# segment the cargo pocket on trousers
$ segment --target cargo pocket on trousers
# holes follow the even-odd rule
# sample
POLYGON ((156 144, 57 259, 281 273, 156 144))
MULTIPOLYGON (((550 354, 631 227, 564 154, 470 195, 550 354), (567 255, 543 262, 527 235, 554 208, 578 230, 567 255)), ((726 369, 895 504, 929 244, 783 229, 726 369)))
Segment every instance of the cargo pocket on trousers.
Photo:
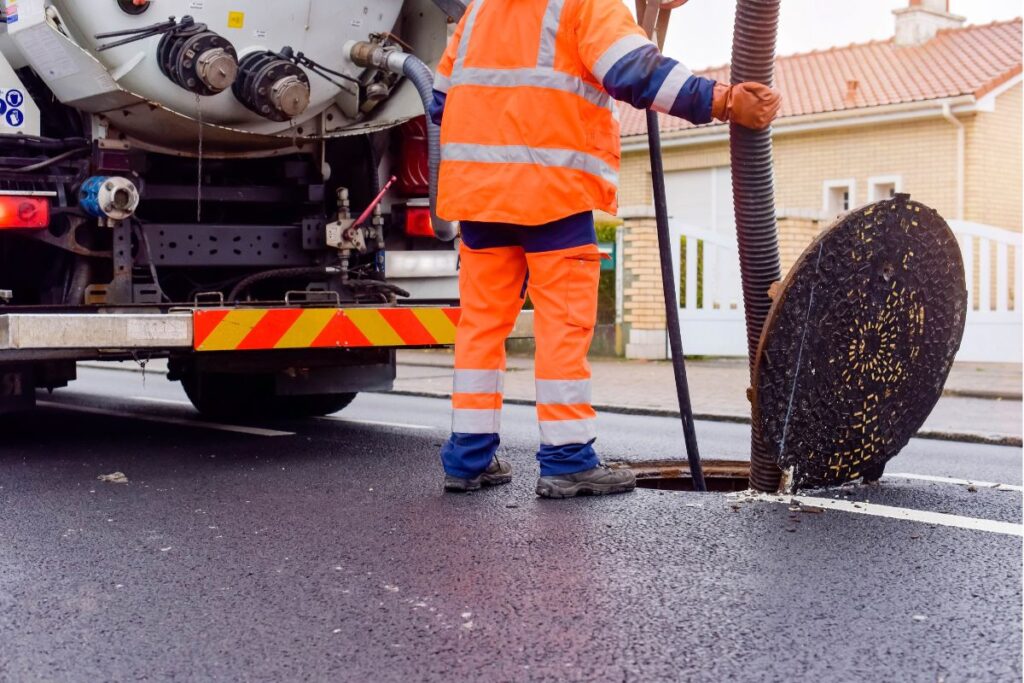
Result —
POLYGON ((587 329, 595 328, 597 315, 598 291, 600 276, 600 262, 603 257, 599 252, 574 255, 566 258, 568 264, 567 289, 567 300, 568 324, 587 329))

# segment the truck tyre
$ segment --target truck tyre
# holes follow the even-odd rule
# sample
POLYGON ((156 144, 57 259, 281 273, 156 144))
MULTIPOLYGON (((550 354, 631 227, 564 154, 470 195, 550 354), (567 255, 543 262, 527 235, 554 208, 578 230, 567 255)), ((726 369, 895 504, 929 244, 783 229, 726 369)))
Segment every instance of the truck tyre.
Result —
POLYGON ((316 394, 308 395, 279 395, 275 393, 273 375, 262 374, 206 373, 188 372, 180 378, 186 394, 193 405, 200 413, 207 417, 240 419, 251 418, 295 418, 321 416, 340 411, 353 401, 357 393, 316 394))

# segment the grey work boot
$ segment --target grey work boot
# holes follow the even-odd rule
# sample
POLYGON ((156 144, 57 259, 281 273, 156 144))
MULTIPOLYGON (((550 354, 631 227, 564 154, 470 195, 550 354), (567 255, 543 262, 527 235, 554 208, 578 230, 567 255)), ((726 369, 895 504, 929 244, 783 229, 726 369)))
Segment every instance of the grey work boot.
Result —
POLYGON ((636 477, 630 469, 613 469, 605 465, 600 466, 585 471, 566 475, 542 476, 537 480, 536 495, 547 498, 566 498, 581 495, 605 495, 629 492, 636 488, 636 477))
POLYGON ((479 490, 483 486, 493 486, 510 483, 512 479, 512 469, 509 463, 495 456, 491 463, 485 471, 473 478, 461 478, 446 474, 444 482, 444 490, 451 492, 466 492, 479 490))

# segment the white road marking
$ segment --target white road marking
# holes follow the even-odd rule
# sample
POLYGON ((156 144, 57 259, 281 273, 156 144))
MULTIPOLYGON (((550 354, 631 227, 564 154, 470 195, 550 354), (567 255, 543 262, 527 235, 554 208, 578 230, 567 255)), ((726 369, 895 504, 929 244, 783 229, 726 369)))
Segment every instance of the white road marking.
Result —
POLYGON ((433 426, 382 421, 359 419, 343 417, 328 416, 324 416, 319 418, 320 419, 338 422, 364 425, 392 427, 419 430, 437 430, 438 428, 433 426))
POLYGON ((752 495, 747 499, 787 504, 795 501, 799 504, 852 513, 959 528, 1017 536, 1024 536, 1024 525, 1020 524, 911 509, 849 500, 793 495, 780 495, 760 493, 752 495))
POLYGON ((38 401, 36 405, 85 413, 126 418, 159 423, 211 429, 223 431, 269 437, 276 436, 294 436, 295 432, 276 430, 264 428, 219 423, 162 416, 149 415, 52 401, 38 401))
POLYGON ((978 488, 989 488, 1002 491, 1011 491, 1024 492, 1024 487, 1015 485, 983 481, 962 479, 938 476, 907 473, 886 473, 882 479, 897 479, 918 480, 932 482, 967 486, 972 485, 978 488))
POLYGON ((193 405, 189 401, 185 400, 160 398, 156 397, 140 396, 132 396, 127 399, 132 400, 161 404, 174 405, 189 406, 193 405))

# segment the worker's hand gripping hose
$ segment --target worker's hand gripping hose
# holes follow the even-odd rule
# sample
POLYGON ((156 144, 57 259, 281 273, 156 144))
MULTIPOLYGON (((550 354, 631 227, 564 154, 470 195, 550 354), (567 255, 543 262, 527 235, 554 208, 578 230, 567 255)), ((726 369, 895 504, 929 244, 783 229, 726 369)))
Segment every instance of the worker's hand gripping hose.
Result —
MULTIPOLYGON (((769 287, 781 279, 781 274, 774 197, 771 129, 753 130, 734 122, 730 123, 730 147, 734 205, 750 363, 753 368, 761 333, 770 308, 769 287)), ((756 82, 772 86, 780 0, 737 0, 731 69, 731 83, 756 82)), ((762 491, 776 491, 780 483, 781 471, 768 454, 756 422, 752 432, 750 487, 762 491)))
MULTIPOLYGON (((386 49, 372 43, 360 42, 352 44, 346 51, 354 63, 360 66, 382 69, 405 76, 417 88, 426 113, 433 99, 433 73, 421 60, 409 54, 390 48, 386 49)), ((457 227, 455 223, 444 220, 437 216, 436 207, 439 168, 441 159, 440 128, 427 117, 426 121, 428 142, 429 184, 429 197, 433 229, 436 237, 443 241, 452 241, 457 233, 457 227)))

